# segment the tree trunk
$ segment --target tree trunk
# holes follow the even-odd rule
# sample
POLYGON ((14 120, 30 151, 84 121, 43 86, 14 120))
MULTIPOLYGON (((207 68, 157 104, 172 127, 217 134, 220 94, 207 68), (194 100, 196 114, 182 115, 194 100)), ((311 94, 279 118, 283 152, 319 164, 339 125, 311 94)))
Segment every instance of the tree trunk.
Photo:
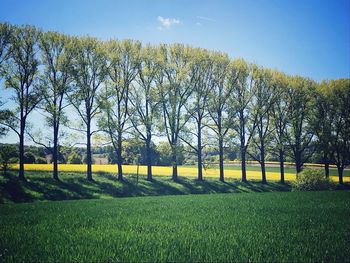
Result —
POLYGON ((223 155, 223 140, 220 134, 219 141, 219 163, 220 177, 220 181, 224 182, 224 172, 223 155))
POLYGON ((343 184, 343 173, 344 167, 340 166, 342 165, 337 165, 338 174, 339 178, 339 184, 343 184))
POLYGON ((326 162, 324 167, 325 169, 325 173, 326 177, 329 177, 329 162, 327 164, 326 162))
POLYGON ((299 173, 302 171, 301 155, 298 151, 295 156, 295 160, 296 172, 299 173))
POLYGON ((56 123, 54 123, 54 130, 53 147, 53 179, 58 181, 59 180, 58 173, 58 128, 56 127, 56 123))
POLYGON ((202 167, 202 152, 201 135, 201 125, 199 121, 198 124, 198 129, 197 146, 197 157, 198 175, 198 180, 202 181, 203 180, 202 167))
POLYGON ((282 149, 279 150, 279 154, 280 170, 280 181, 283 185, 285 183, 284 172, 284 153, 282 149))
POLYGON ((19 172, 19 179, 24 180, 25 180, 24 169, 24 138, 25 122, 22 118, 21 120, 20 126, 20 132, 19 141, 20 139, 19 148, 19 163, 20 167, 19 172))
POLYGON ((265 160, 265 147, 263 141, 261 141, 261 163, 260 161, 262 176, 262 182, 264 185, 267 181, 266 182, 266 177, 265 160))
POLYGON ((87 150, 86 154, 87 170, 87 179, 88 181, 92 181, 92 168, 91 143, 91 121, 92 120, 88 119, 87 126, 87 150))
POLYGON ((323 160, 324 164, 325 173, 326 177, 329 177, 329 160, 326 153, 324 152, 323 160))
POLYGON ((243 147, 242 147, 241 145, 241 161, 242 177, 242 182, 246 182, 247 181, 246 174, 246 154, 244 145, 243 147))
POLYGON ((117 155, 118 171, 118 180, 121 181, 123 180, 122 165, 123 161, 122 154, 122 137, 120 133, 118 135, 118 140, 117 144, 118 146, 117 151, 117 155))
POLYGON ((176 146, 172 145, 172 173, 172 177, 173 181, 177 181, 178 177, 177 164, 177 151, 176 146))
POLYGON ((245 126, 244 113, 241 109, 239 114, 240 118, 239 119, 240 123, 240 142, 241 158, 241 162, 242 178, 242 182, 246 182, 247 181, 246 174, 246 156, 245 137, 245 126))
POLYGON ((152 163, 151 152, 150 143, 150 139, 147 139, 146 144, 147 163, 147 179, 148 181, 152 181, 152 163))
POLYGON ((3 163, 3 172, 5 176, 7 174, 8 166, 8 161, 7 163, 3 163))

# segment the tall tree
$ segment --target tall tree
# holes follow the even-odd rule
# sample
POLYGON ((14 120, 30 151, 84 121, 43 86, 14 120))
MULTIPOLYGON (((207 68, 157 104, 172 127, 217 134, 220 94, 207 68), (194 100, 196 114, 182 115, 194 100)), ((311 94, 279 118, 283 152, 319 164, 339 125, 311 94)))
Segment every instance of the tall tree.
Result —
POLYGON ((254 73, 253 77, 255 80, 255 91, 252 100, 254 101, 254 105, 252 109, 252 113, 256 122, 256 126, 252 140, 252 146, 257 150, 252 153, 247 152, 252 158, 259 162, 261 167, 262 179, 262 183, 266 183, 266 168, 265 163, 268 145, 269 138, 273 137, 272 136, 272 130, 271 126, 272 112, 273 106, 276 100, 276 92, 273 85, 272 86, 271 77, 272 73, 268 69, 257 68, 254 73))
POLYGON ((193 49, 191 53, 193 62, 190 68, 190 75, 194 75, 193 82, 193 89, 187 106, 187 110, 190 115, 195 127, 189 126, 187 129, 186 134, 180 137, 194 152, 197 156, 198 180, 203 180, 203 170, 202 172, 203 162, 202 151, 206 145, 202 141, 202 135, 205 125, 205 121, 207 114, 207 109, 210 91, 213 86, 212 75, 212 60, 208 51, 201 49, 193 49), (188 138, 195 138, 196 142, 194 143, 188 138))
POLYGON ((159 87, 159 93, 163 111, 163 127, 172 151, 172 178, 175 182, 178 177, 177 167, 178 163, 179 138, 180 132, 182 132, 190 116, 185 113, 185 106, 191 94, 194 76, 189 74, 190 62, 190 53, 191 49, 180 44, 174 44, 169 46, 162 46, 160 49, 160 61, 162 69, 157 79, 159 87))
POLYGON ((273 135, 274 137, 275 147, 278 155, 280 167, 280 182, 283 183, 285 182, 284 173, 284 166, 286 151, 287 151, 286 146, 287 142, 286 139, 286 130, 288 122, 288 111, 289 107, 287 95, 288 89, 288 78, 285 74, 275 71, 272 76, 272 84, 275 90, 276 99, 271 112, 272 116, 272 121, 274 129, 273 135))
POLYGON ((53 144, 52 148, 41 141, 39 143, 47 148, 51 151, 53 159, 53 179, 59 180, 58 173, 58 156, 59 134, 60 124, 67 121, 63 111, 67 104, 64 99, 66 93, 67 93, 71 83, 71 63, 73 55, 70 45, 71 39, 64 35, 54 32, 47 32, 42 34, 41 33, 39 44, 41 52, 42 62, 44 66, 43 73, 41 78, 40 89, 43 96, 43 102, 41 108, 47 113, 46 118, 48 126, 53 128, 53 144))
MULTIPOLYGON (((0 23, 0 80, 2 75, 1 73, 2 67, 2 66, 6 61, 8 58, 10 54, 10 45, 12 40, 12 36, 14 27, 11 25, 7 23, 0 23)), ((1 95, 0 97, 0 125, 2 122, 6 122, 7 119, 9 114, 12 114, 6 109, 1 109, 3 107, 4 103, 1 99, 1 95)), ((7 128, 1 125, 0 128, 0 136, 1 136, 5 135, 8 130, 7 128)))
POLYGON ((13 26, 7 23, 0 23, 0 71, 1 69, 3 64, 8 58, 10 54, 10 49, 11 51, 10 45, 12 41, 12 36, 14 28, 13 26))
POLYGON ((82 37, 73 41, 73 57, 71 69, 75 87, 70 93, 67 93, 68 100, 76 110, 83 122, 85 128, 84 132, 86 133, 86 152, 87 174, 87 180, 92 180, 92 164, 91 141, 91 137, 95 131, 92 131, 92 121, 99 112, 98 95, 99 97, 99 88, 105 79, 107 70, 106 61, 106 55, 101 42, 94 38, 90 37, 82 37))
POLYGON ((230 95, 231 109, 232 114, 235 120, 232 126, 237 133, 239 138, 241 159, 242 179, 243 183, 247 181, 246 172, 246 160, 247 150, 254 132, 256 125, 256 119, 257 115, 252 113, 252 99, 256 89, 255 80, 252 73, 258 68, 254 65, 246 63, 244 60, 239 59, 233 62, 230 68, 229 79, 229 84, 232 85, 232 91, 230 95))
POLYGON ((115 40, 111 40, 106 43, 106 49, 108 52, 108 82, 106 82, 104 96, 104 100, 102 104, 104 113, 99 124, 102 129, 107 132, 114 148, 117 154, 118 176, 118 180, 123 180, 122 167, 123 160, 122 153, 122 144, 125 131, 128 127, 126 125, 129 117, 128 113, 129 95, 131 85, 135 78, 138 72, 140 63, 140 55, 141 45, 139 41, 125 40, 119 42, 115 40))
POLYGON ((147 46, 143 48, 142 47, 138 72, 136 78, 137 84, 132 87, 129 94, 130 104, 129 114, 132 125, 145 145, 146 153, 147 175, 147 180, 152 181, 152 151, 151 147, 152 143, 152 137, 155 132, 155 121, 159 116, 158 112, 160 108, 159 105, 159 101, 156 84, 155 80, 160 69, 157 59, 158 54, 157 47, 147 46))
POLYGON ((4 104, 4 103, 0 101, 0 137, 6 135, 9 130, 9 125, 12 125, 14 128, 16 125, 16 119, 13 117, 15 117, 14 112, 8 109, 1 109, 1 108, 4 104))
POLYGON ((288 90, 288 97, 289 109, 288 113, 289 123, 287 127, 287 137, 288 145, 292 152, 292 159, 294 160, 297 173, 301 172, 303 164, 308 161, 312 154, 312 152, 309 148, 314 136, 314 132, 311 125, 314 116, 313 109, 314 102, 313 99, 315 92, 315 82, 310 79, 296 76, 290 78, 290 87, 288 90))
POLYGON ((329 86, 329 82, 323 81, 317 86, 317 90, 315 96, 315 110, 314 112, 315 116, 311 124, 317 138, 317 146, 318 150, 322 153, 322 157, 325 170, 325 174, 328 178, 329 174, 329 167, 331 160, 332 153, 331 144, 331 135, 332 129, 333 113, 331 107, 333 102, 330 98, 332 97, 332 90, 329 86))
POLYGON ((28 26, 22 26, 14 29, 10 44, 10 55, 2 73, 5 78, 5 88, 13 89, 15 93, 14 100, 18 107, 12 117, 2 120, 2 124, 13 130, 19 136, 19 160, 20 164, 19 175, 20 179, 25 180, 24 169, 24 148, 25 132, 28 116, 41 100, 41 95, 34 83, 37 75, 39 61, 37 56, 38 46, 38 39, 39 33, 35 28, 28 26))
MULTIPOLYGON (((211 122, 208 126, 216 135, 218 139, 219 161, 219 165, 220 173, 219 177, 220 181, 224 181, 224 166, 223 162, 224 146, 224 139, 228 132, 231 125, 231 117, 228 112, 229 112, 229 100, 233 85, 228 84, 230 80, 228 80, 227 74, 229 70, 230 61, 227 54, 217 53, 212 53, 212 57, 213 61, 212 64, 212 70, 213 86, 210 91, 210 94, 208 104, 208 110, 211 122)), ((237 80, 233 79, 232 81, 234 82, 237 80)))
POLYGON ((330 98, 332 102, 331 111, 332 115, 331 144, 333 155, 334 160, 337 167, 339 178, 339 183, 343 184, 343 173, 345 166, 350 164, 350 99, 350 79, 339 79, 329 82, 329 87, 331 90, 331 96, 330 98))

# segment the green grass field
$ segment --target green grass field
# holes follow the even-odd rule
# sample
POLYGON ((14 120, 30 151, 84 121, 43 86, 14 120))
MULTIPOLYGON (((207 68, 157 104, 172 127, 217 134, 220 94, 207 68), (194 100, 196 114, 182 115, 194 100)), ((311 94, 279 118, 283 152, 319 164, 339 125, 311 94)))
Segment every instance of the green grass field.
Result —
POLYGON ((84 200, 28 203, 24 204, 0 204, 0 261, 7 262, 70 262, 74 261, 89 262, 95 261, 148 262, 172 261, 183 262, 193 261, 202 262, 214 261, 293 262, 349 262, 350 248, 350 191, 329 191, 325 192, 286 192, 174 196, 123 198, 108 200, 84 200))

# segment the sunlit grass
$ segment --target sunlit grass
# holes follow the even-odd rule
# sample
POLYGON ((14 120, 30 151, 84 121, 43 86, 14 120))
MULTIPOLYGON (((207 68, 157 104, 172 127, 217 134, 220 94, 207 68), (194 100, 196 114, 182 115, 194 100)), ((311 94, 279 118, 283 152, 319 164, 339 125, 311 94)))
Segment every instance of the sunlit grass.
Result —
POLYGON ((275 192, 271 193, 227 194, 124 198, 108 200, 87 200, 44 202, 38 202, 23 204, 0 204, 0 262, 349 262, 350 247, 349 242, 350 226, 349 222, 350 206, 350 191, 327 191, 325 192, 275 192))
MULTIPOLYGON (((84 164, 59 164, 59 171, 66 172, 86 172, 87 166, 84 164)), ((91 166, 93 171, 94 172, 117 173, 118 170, 117 165, 99 165, 95 164, 91 166)), ((197 177, 197 168, 193 167, 179 166, 178 168, 178 172, 180 176, 192 178, 197 177)), ((25 170, 32 171, 52 171, 53 167, 53 164, 25 164, 25 170)), ((165 166, 153 166, 152 171, 154 176, 171 176, 172 172, 172 168, 165 166)), ((203 174, 204 178, 219 178, 219 170, 216 166, 208 169, 203 169, 203 174)), ((241 179, 241 169, 229 169, 225 169, 225 177, 232 179, 241 179)), ((257 180, 261 179, 261 172, 258 170, 249 170, 248 166, 247 176, 248 180, 257 180)), ((137 174, 137 165, 123 165, 123 174, 137 174)), ((280 181, 280 173, 273 171, 267 171, 267 180, 276 181, 280 181)), ((295 173, 286 172, 285 175, 285 180, 290 181, 294 181, 296 177, 295 173)), ((139 166, 139 175, 147 175, 147 166, 139 166)), ((339 178, 336 176, 331 176, 331 179, 336 182, 339 178)), ((344 177, 344 182, 350 182, 350 177, 344 177)), ((20 165, 15 165, 11 168, 18 169, 20 165)))

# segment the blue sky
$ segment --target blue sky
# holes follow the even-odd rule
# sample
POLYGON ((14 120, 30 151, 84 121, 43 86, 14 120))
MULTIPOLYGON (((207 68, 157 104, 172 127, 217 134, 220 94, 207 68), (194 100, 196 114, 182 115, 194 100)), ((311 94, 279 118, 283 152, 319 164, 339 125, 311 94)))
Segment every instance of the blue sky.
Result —
MULTIPOLYGON (((170 43, 179 42, 218 51, 227 52, 231 58, 241 57, 251 62, 255 62, 260 65, 280 70, 289 74, 307 76, 319 81, 323 79, 350 78, 350 0, 320 0, 316 1, 308 0, 255 0, 228 1, 220 0, 183 0, 179 1, 171 0, 118 1, 106 0, 0 0, 0 23, 5 21, 15 24, 30 24, 45 30, 52 30, 74 35, 91 35, 103 39, 116 38, 120 39, 129 38, 139 40, 145 43, 170 43)), ((17 138, 10 135, 0 140, 15 142, 17 138)), ((1 89, 2 95, 7 95, 1 89)))
POLYGON ((139 40, 145 43, 169 43, 178 42, 226 52, 232 57, 242 57, 247 60, 265 66, 278 69, 290 74, 297 74, 310 77, 316 80, 349 77, 350 67, 350 0, 320 0, 316 1, 306 0, 302 1, 276 0, 245 0, 239 1, 207 0, 184 0, 180 1, 170 0, 119 1, 103 0, 1 0, 0 21, 6 21, 16 24, 31 24, 46 30, 53 30, 76 35, 83 35, 88 34, 102 39, 115 38, 130 38, 139 40))

